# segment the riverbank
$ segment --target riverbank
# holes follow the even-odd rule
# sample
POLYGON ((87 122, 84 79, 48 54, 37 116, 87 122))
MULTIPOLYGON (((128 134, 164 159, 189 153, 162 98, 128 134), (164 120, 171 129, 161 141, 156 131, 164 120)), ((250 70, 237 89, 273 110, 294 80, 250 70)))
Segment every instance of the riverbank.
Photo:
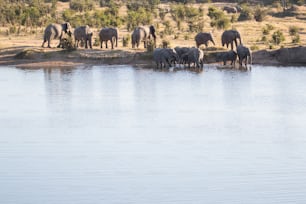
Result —
MULTIPOLYGON (((87 50, 83 49, 73 50, 66 50, 54 48, 48 49, 48 48, 20 46, 22 47, 13 47, 0 49, 0 65, 13 65, 17 67, 24 68, 58 67, 70 67, 84 65, 96 65, 100 64, 119 65, 125 64, 137 67, 148 68, 155 67, 152 58, 152 54, 145 51, 146 50, 125 49, 105 50, 97 49, 87 50)), ((306 52, 306 47, 298 46, 300 47, 284 48, 276 50, 260 50, 253 53, 253 64, 282 66, 295 65, 306 65, 306 59, 304 55, 306 52)), ((206 63, 210 64, 215 63, 215 56, 218 51, 206 51, 206 63)))

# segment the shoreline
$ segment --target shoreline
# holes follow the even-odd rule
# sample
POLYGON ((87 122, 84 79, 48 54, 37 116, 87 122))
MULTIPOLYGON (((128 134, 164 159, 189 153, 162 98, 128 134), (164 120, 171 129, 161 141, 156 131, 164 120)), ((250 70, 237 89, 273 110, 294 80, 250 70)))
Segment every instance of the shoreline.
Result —
MULTIPOLYGON (((130 65, 135 67, 148 68, 154 68, 154 63, 152 59, 152 54, 140 49, 139 50, 123 49, 106 50, 96 49, 87 50, 83 49, 71 50, 71 51, 58 48, 25 47, 12 47, 0 49, 0 66, 15 66, 19 68, 29 69, 42 68, 50 68, 73 67, 86 65, 90 66, 97 65, 130 65)), ((299 47, 283 48, 276 50, 260 50, 253 53, 253 64, 257 64, 265 66, 306 66, 306 57, 304 57, 304 53, 306 53, 306 47, 298 46, 299 47)), ((205 64, 214 64, 219 65, 222 64, 214 61, 215 55, 218 51, 204 51, 206 58, 205 64)))

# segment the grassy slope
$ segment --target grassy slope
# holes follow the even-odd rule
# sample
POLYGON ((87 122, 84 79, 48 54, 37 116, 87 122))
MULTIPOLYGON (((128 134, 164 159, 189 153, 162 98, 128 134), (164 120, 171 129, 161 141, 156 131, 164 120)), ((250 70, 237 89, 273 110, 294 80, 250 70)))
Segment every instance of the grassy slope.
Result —
MULTIPOLYGON (((248 46, 252 46, 256 45, 259 49, 265 49, 269 47, 268 43, 263 43, 258 41, 262 38, 262 28, 267 24, 272 24, 275 28, 271 33, 267 39, 271 39, 271 34, 276 30, 281 30, 285 35, 286 41, 282 45, 286 47, 294 46, 291 42, 291 38, 289 35, 288 30, 289 26, 294 25, 301 28, 300 32, 301 43, 300 41, 299 45, 306 45, 306 34, 304 28, 305 21, 297 19, 294 17, 279 18, 269 16, 262 22, 251 21, 237 22, 232 24, 232 27, 237 29, 241 33, 242 39, 244 44, 248 46)), ((43 28, 37 30, 36 34, 19 36, 13 35, 8 36, 4 35, 0 35, 0 48, 8 47, 29 46, 40 46, 42 42, 42 35, 43 28)), ((178 45, 185 46, 195 46, 194 37, 196 33, 187 33, 186 23, 183 32, 176 30, 175 22, 172 21, 170 14, 166 14, 166 20, 170 20, 173 27, 175 31, 174 33, 180 37, 178 39, 174 39, 174 35, 170 36, 165 36, 164 39, 170 40, 172 48, 178 45), (188 40, 183 39, 185 35, 189 36, 188 40)), ((214 38, 216 43, 216 47, 221 47, 221 35, 224 30, 218 30, 210 27, 210 20, 207 15, 208 7, 213 4, 204 4, 204 15, 205 21, 204 32, 212 32, 214 38)), ((122 37, 130 34, 123 26, 120 30, 119 48, 122 49, 122 37)), ((66 3, 58 2, 58 11, 62 11, 70 6, 66 3)), ((159 30, 163 30, 163 26, 159 18, 153 21, 160 24, 159 30)), ((306 7, 299 7, 299 13, 306 13, 306 7)), ((94 38, 97 38, 97 35, 100 28, 93 28, 94 32, 95 30, 94 38)), ((126 8, 122 8, 120 13, 124 15, 126 14, 126 8)), ((222 7, 225 4, 219 3, 215 3, 214 6, 222 7)), ((169 4, 161 4, 160 6, 164 8, 169 8, 169 4)), ((7 28, 0 28, 1 33, 4 33, 7 28)), ((157 43, 161 45, 161 40, 159 37, 157 43)), ((53 41, 53 45, 54 47, 58 41, 53 41)), ((197 7, 200 5, 195 5, 193 6, 197 7)), ((100 47, 93 47, 97 49, 100 47)), ((129 49, 128 47, 123 49, 129 49)))

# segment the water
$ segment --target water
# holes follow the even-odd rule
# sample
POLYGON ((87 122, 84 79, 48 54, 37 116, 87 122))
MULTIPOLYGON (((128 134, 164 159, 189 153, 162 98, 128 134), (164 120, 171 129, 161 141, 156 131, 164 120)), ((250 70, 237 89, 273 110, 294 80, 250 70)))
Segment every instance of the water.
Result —
POLYGON ((220 70, 211 67, 200 73, 184 71, 174 72, 158 72, 123 66, 116 67, 96 66, 71 69, 46 69, 26 70, 0 66, 0 204, 94 204, 98 203, 113 204, 136 204, 237 203, 278 203, 306 203, 306 69, 290 67, 284 68, 254 66, 251 72, 220 70))

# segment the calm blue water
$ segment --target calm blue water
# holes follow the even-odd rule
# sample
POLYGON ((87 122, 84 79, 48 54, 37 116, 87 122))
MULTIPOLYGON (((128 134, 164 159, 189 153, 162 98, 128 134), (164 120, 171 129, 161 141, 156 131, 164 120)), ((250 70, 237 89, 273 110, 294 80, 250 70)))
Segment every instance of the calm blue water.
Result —
POLYGON ((157 72, 150 70, 137 69, 127 66, 94 66, 71 69, 47 69, 25 70, 8 67, 0 67, 0 204, 7 204, 146 204, 188 204, 219 203, 223 204, 306 203, 306 68, 283 68, 254 66, 251 72, 205 68, 203 73, 195 73, 186 71, 170 72, 157 72))

